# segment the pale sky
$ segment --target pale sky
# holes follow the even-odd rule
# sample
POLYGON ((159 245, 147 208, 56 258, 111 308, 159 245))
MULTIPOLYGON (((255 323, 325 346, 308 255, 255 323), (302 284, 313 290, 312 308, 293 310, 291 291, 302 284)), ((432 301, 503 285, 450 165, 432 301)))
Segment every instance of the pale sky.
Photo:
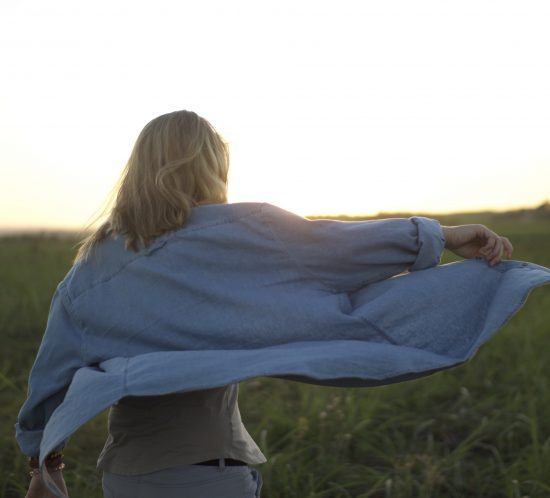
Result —
POLYGON ((230 202, 266 201, 300 214, 375 213, 380 211, 441 212, 535 206, 550 198, 550 3, 546 0, 379 1, 263 0, 140 1, 0 0, 0 52, 2 61, 0 83, 0 227, 83 227, 103 204, 120 173, 141 128, 154 116, 179 109, 192 109, 209 120, 231 145, 230 202))

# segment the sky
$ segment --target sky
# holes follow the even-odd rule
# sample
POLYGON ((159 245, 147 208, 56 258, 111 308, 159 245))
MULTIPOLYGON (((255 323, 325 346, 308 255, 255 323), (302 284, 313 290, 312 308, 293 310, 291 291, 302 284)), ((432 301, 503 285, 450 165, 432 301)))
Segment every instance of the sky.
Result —
POLYGON ((300 214, 371 214, 382 212, 436 213, 537 206, 550 198, 550 3, 545 0, 404 1, 335 0, 129 1, 20 0, 0 2, 0 228, 82 228, 102 210, 141 129, 154 116, 180 109, 192 110, 209 120, 231 145, 230 202, 266 201, 300 214))

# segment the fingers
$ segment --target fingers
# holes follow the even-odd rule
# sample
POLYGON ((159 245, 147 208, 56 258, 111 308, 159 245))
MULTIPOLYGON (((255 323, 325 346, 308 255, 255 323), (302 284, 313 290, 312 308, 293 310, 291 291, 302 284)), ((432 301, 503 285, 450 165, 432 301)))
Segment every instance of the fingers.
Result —
POLYGON ((500 236, 483 225, 472 224, 458 226, 442 227, 445 240, 445 247, 459 256, 466 258, 480 257, 481 256, 487 261, 489 265, 493 266, 500 262, 503 257, 512 258, 513 247, 509 240, 505 237, 500 236))
POLYGON ((508 259, 512 257, 513 250, 514 250, 512 245, 508 238, 504 237, 502 237, 504 247, 504 251, 505 255, 508 259))
POLYGON ((484 255, 490 266, 493 266, 500 262, 503 257, 511 258, 513 251, 513 247, 508 238, 499 236, 495 233, 485 227, 483 227, 486 231, 485 236, 487 237, 487 241, 483 247, 481 248, 479 252, 484 255))
POLYGON ((487 239, 487 241, 485 245, 480 249, 480 253, 486 256, 486 257, 493 252, 495 247, 497 243, 498 236, 494 233, 487 229, 485 229, 486 233, 484 233, 484 235, 487 239))
POLYGON ((500 237, 497 236, 493 249, 487 259, 491 267, 497 264, 501 260, 503 253, 503 243, 500 237))
POLYGON ((492 242, 492 249, 486 253, 486 259, 491 266, 495 265, 501 261, 503 257, 511 258, 513 250, 512 245, 508 239, 504 237, 496 236, 492 242))

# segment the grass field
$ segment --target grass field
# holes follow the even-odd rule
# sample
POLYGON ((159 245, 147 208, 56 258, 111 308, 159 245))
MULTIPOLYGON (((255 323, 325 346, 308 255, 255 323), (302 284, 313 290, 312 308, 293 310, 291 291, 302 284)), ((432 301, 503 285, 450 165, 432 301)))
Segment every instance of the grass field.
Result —
MULTIPOLYGON (((327 388, 267 378, 254 379, 241 384, 240 405, 245 424, 269 460, 259 467, 264 479, 263 498, 380 497, 390 498, 467 497, 550 497, 550 290, 549 286, 535 290, 522 310, 466 365, 419 380, 373 389, 349 389, 327 388)), ((13 437, 13 426, 19 408, 25 398, 27 375, 41 339, 52 293, 70 266, 74 251, 74 240, 67 238, 21 236, 0 239, 0 406, 0 497, 24 497, 28 482, 26 462, 13 437)), ((101 497, 100 476, 94 465, 105 438, 105 412, 80 429, 66 447, 66 480, 72 497, 83 498, 101 497)), ((530 261, 550 267, 550 219, 519 216, 496 216, 440 217, 443 224, 483 222, 511 239, 515 248, 514 259, 530 261)), ((452 260, 446 253, 444 262, 452 260)))

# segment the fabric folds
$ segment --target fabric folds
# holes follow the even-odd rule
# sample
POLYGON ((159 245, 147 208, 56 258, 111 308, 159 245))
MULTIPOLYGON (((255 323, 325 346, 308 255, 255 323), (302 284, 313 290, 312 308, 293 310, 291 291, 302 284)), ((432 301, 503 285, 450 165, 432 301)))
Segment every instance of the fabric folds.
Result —
MULTIPOLYGON (((88 261, 73 267, 57 290, 52 303, 47 328, 30 377, 29 396, 20 413, 17 425, 17 439, 24 453, 45 455, 63 446, 71 435, 84 423, 125 396, 147 396, 212 388, 264 376, 330 386, 369 387, 425 376, 467 361, 521 306, 533 288, 550 282, 550 270, 531 263, 506 260, 491 268, 484 260, 470 260, 437 266, 445 243, 438 221, 420 217, 363 222, 311 221, 267 204, 243 203, 195 207, 191 220, 184 228, 159 237, 152 245, 135 253, 125 250, 122 238, 111 238, 101 245, 88 261)), ((55 488, 42 465, 44 478, 55 488)))

